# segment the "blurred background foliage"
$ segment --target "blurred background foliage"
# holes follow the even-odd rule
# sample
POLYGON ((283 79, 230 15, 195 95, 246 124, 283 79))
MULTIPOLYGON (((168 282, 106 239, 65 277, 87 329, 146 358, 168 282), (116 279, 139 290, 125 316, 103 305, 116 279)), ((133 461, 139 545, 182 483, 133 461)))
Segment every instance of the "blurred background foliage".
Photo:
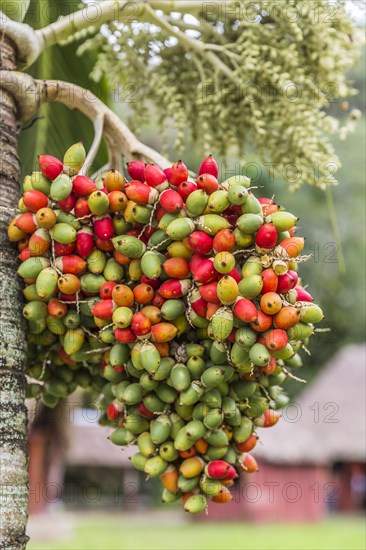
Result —
MULTIPOLYGON (((275 200, 299 217, 299 234, 307 237, 305 253, 313 255, 309 261, 301 265, 301 275, 316 300, 322 306, 326 317, 321 326, 330 328, 331 332, 318 334, 311 342, 311 356, 305 355, 302 376, 309 380, 315 375, 324 363, 341 347, 351 342, 364 341, 365 325, 365 282, 364 278, 365 248, 365 158, 362 153, 365 149, 365 113, 353 132, 344 142, 334 138, 333 143, 343 167, 335 167, 335 174, 341 184, 325 192, 314 186, 305 185, 298 191, 290 193, 283 178, 274 177, 271 167, 264 166, 252 151, 245 159, 236 157, 234 152, 226 158, 218 158, 222 178, 240 172, 253 177, 253 185, 261 187, 255 191, 257 196, 275 196, 275 200)), ((21 132, 20 146, 23 174, 35 169, 37 155, 45 152, 59 156, 74 141, 83 141, 87 149, 93 140, 93 126, 81 114, 70 111, 62 105, 47 104, 42 107, 33 125, 21 132)), ((80 58, 75 56, 75 43, 67 46, 54 46, 46 50, 30 71, 33 77, 66 80, 91 90, 117 112, 125 120, 131 111, 128 99, 120 98, 118 102, 113 91, 113 78, 96 83, 89 77, 96 59, 96 53, 90 50, 80 58)), ((365 111, 365 50, 362 59, 348 76, 360 93, 350 99, 349 106, 340 100, 336 101, 329 107, 328 112, 343 121, 349 116, 349 111, 354 108, 365 111)), ((41 20, 45 13, 52 19, 52 0, 42 0, 43 10, 39 10, 40 3, 32 0, 26 22, 40 28, 45 22, 41 20), (44 8, 47 1, 50 9, 48 13, 44 8)), ((161 136, 157 132, 156 114, 151 106, 151 117, 148 125, 142 128, 140 139, 160 151, 162 144, 161 136)), ((183 160, 193 170, 197 170, 202 158, 202 152, 187 139, 183 160)), ((70 0, 57 6, 57 14, 71 12, 79 5, 78 0, 70 0)), ((95 162, 96 168, 106 163, 106 150, 102 148, 95 162)), ((176 134, 171 130, 169 157, 177 161, 177 153, 172 148, 176 134)), ((290 382, 287 389, 292 395, 301 389, 301 384, 290 382)))

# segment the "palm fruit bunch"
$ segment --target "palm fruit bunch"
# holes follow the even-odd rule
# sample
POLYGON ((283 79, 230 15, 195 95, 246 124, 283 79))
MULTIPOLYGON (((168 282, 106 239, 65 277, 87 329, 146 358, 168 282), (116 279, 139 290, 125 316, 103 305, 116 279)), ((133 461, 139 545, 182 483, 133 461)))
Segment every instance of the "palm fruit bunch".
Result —
POLYGON ((53 406, 80 386, 100 393, 101 424, 114 427, 110 440, 121 447, 136 443, 138 450, 131 458, 132 464, 150 477, 161 477, 164 503, 182 499, 185 510, 195 514, 205 509, 208 500, 222 504, 231 500, 230 488, 240 471, 255 472, 258 464, 250 453, 257 441, 256 428, 273 426, 280 418, 279 410, 289 403, 282 384, 303 364, 299 352, 305 346, 324 315, 298 277, 298 262, 303 260, 304 237, 295 236, 297 218, 268 198, 255 198, 248 177, 234 176, 219 183, 217 162, 210 155, 201 164, 197 178, 190 178, 187 168, 180 160, 165 170, 138 160, 127 163, 128 179, 116 170, 105 173, 94 181, 79 172, 86 158, 82 144, 75 144, 65 154, 63 162, 46 154, 39 157, 40 170, 26 177, 18 214, 9 225, 9 239, 17 243, 21 262, 18 272, 24 281, 24 315, 28 323, 28 396, 40 397, 46 405, 53 406))

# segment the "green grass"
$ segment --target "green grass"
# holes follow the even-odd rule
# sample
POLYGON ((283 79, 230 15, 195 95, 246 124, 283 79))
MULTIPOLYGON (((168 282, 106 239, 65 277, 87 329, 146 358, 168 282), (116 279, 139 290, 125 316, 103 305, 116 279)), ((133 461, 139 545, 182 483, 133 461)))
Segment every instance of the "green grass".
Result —
MULTIPOLYGON (((27 550, 163 550, 167 549, 212 550, 221 549, 242 550, 365 550, 365 524, 362 518, 347 517, 335 518, 319 524, 277 524, 257 525, 242 523, 206 524, 193 522, 175 525, 170 522, 168 517, 163 518, 163 522, 150 523, 148 511, 145 520, 139 515, 136 519, 123 516, 119 517, 93 516, 89 519, 76 519, 73 534, 69 540, 51 543, 31 541, 27 550)), ((48 520, 51 526, 53 521, 57 522, 56 518, 50 516, 48 520)))

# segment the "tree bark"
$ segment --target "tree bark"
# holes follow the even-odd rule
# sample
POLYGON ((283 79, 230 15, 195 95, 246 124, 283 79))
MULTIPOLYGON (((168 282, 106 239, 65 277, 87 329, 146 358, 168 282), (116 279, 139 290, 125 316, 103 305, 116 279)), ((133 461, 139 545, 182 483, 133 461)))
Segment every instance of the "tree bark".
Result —
MULTIPOLYGON (((22 313, 22 296, 20 282, 16 274, 18 262, 16 249, 7 239, 7 227, 14 214, 11 209, 16 208, 19 196, 19 159, 17 154, 18 132, 16 120, 16 106, 12 97, 8 92, 0 89, 0 274, 0 297, 1 301, 0 314, 0 472, 1 479, 0 492, 0 548, 8 550, 20 550, 25 548, 28 538, 25 533, 27 520, 28 485, 27 462, 27 410, 25 404, 25 392, 26 380, 25 376, 26 356, 25 325, 22 313)), ((16 47, 3 34, 0 38, 0 69, 9 70, 16 70, 16 47)))

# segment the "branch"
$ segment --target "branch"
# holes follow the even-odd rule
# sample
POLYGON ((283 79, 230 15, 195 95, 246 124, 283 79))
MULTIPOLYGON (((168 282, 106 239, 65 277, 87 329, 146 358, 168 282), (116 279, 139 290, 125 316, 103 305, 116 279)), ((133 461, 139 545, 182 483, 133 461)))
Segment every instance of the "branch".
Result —
POLYGON ((12 94, 17 105, 19 120, 26 120, 33 116, 43 103, 56 101, 62 103, 71 109, 77 109, 91 120, 95 125, 102 115, 104 119, 103 136, 107 144, 111 157, 111 163, 116 165, 122 153, 126 158, 135 158, 157 164, 162 168, 171 167, 171 162, 156 151, 140 142, 124 123, 120 120, 118 116, 90 91, 70 83, 60 81, 36 80, 24 73, 5 71, 0 71, 0 86, 12 94))
POLYGON ((196 14, 201 12, 205 9, 217 12, 223 12, 226 8, 235 7, 236 3, 232 0, 152 0, 147 3, 146 0, 136 0, 132 2, 125 0, 104 0, 101 4, 94 2, 90 5, 67 16, 62 17, 57 21, 35 32, 43 47, 48 47, 68 38, 74 34, 92 27, 95 25, 96 30, 99 30, 100 26, 111 21, 130 21, 133 19, 138 20, 148 8, 155 10, 160 10, 166 13, 176 12, 196 14))

